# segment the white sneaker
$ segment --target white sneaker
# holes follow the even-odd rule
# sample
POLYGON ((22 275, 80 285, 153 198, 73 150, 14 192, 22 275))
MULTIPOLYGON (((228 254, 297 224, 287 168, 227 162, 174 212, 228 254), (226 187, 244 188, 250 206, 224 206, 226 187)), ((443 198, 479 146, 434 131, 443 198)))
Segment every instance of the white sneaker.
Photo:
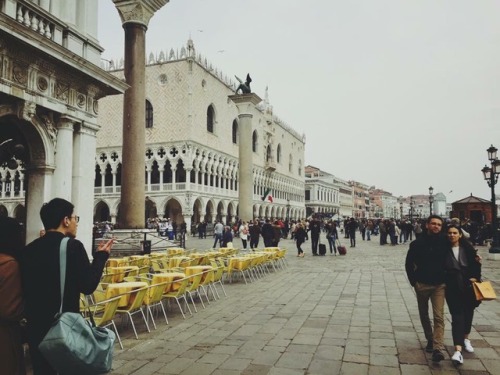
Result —
POLYGON ((463 357, 461 352, 456 350, 451 359, 454 365, 459 365, 463 364, 463 357))
POLYGON ((473 353, 474 352, 474 348, 473 348, 469 339, 464 339, 464 347, 465 351, 469 353, 473 353))

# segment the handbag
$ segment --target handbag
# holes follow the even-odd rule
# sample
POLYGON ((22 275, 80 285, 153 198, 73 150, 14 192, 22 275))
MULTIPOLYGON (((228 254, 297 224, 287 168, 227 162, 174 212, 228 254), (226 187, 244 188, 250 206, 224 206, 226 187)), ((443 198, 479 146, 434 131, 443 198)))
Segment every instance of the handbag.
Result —
POLYGON ((54 369, 61 375, 69 374, 73 375, 102 374, 110 371, 112 366, 113 347, 116 336, 114 332, 102 327, 96 327, 89 309, 90 322, 86 321, 80 313, 62 312, 66 270, 66 251, 69 238, 65 236, 60 245, 60 279, 61 301, 60 309, 56 316, 53 324, 42 341, 39 345, 39 350, 54 369))
POLYGON ((493 300, 497 298, 496 294, 494 290, 490 281, 481 281, 483 282, 473 281, 472 284, 475 295, 477 301, 484 301, 493 300))

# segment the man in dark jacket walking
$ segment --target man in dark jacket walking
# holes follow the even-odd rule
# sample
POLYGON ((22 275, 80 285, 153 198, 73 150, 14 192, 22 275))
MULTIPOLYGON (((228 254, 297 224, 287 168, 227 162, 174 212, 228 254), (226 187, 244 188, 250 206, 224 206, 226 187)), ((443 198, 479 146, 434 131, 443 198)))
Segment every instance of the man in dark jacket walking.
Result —
POLYGON ((320 223, 315 216, 309 223, 309 227, 308 230, 310 231, 311 235, 311 242, 312 252, 314 256, 318 256, 318 247, 320 232, 321 230, 320 223))
POLYGON ((426 226, 427 232, 411 243, 407 254, 405 266, 407 274, 410 284, 414 287, 417 299, 420 319, 427 341, 426 351, 432 354, 432 361, 438 362, 444 359, 444 343, 443 339, 444 333, 445 278, 444 261, 447 249, 447 245, 446 238, 441 234, 443 223, 442 217, 436 215, 432 215, 427 219, 426 226), (432 328, 429 316, 429 299, 431 302, 433 311, 434 329, 432 328))

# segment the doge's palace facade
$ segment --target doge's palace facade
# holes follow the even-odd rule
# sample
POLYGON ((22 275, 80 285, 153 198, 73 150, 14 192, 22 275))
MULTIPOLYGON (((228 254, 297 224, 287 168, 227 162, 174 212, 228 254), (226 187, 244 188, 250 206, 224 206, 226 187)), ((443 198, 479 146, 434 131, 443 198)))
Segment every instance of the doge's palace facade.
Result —
POLYGON ((79 237, 89 250, 92 227, 92 205, 86 204, 93 195, 93 171, 97 132, 100 127, 98 120, 98 100, 103 97, 124 92, 128 85, 99 67, 102 48, 97 41, 97 0, 0 0, 0 143, 7 142, 24 146, 25 152, 15 156, 17 163, 12 163, 12 155, 3 155, 0 167, 0 214, 15 217, 26 225, 26 237, 27 243, 37 237, 42 226, 39 216, 39 211, 43 203, 55 197, 61 197, 74 202, 77 214, 82 218, 79 227, 79 237))
MULTIPOLYGON (((239 172, 238 151, 239 142, 251 142, 253 165, 253 217, 296 218, 305 217, 304 192, 304 156, 305 138, 274 115, 266 92, 265 99, 255 107, 251 139, 239 139, 238 111, 235 104, 227 97, 234 94, 236 84, 215 68, 203 57, 195 52, 194 44, 190 39, 186 46, 177 51, 172 50, 148 57, 146 67, 146 117, 144 122, 146 141, 144 156, 144 181, 136 181, 145 185, 146 218, 156 216, 170 218, 178 224, 184 222, 189 226, 203 220, 211 222, 217 219, 227 222, 235 220, 238 214, 238 176, 239 172)), ((95 185, 95 203, 94 212, 96 221, 110 220, 114 223, 119 214, 121 182, 122 138, 122 96, 106 97, 100 101, 99 125, 101 129, 97 142, 95 185)), ((123 79, 123 61, 113 61, 106 68, 119 79, 123 79)))

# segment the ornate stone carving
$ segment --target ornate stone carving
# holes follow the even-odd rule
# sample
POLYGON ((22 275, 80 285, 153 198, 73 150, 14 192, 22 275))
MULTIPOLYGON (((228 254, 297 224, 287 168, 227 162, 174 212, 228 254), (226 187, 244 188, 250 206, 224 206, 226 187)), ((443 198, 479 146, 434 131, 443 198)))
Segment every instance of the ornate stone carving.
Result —
POLYGON ((76 103, 79 108, 84 108, 86 103, 86 98, 84 94, 78 93, 76 99, 76 103))
POLYGON ((55 98, 65 103, 68 103, 69 97, 69 85, 65 83, 61 82, 56 82, 55 89, 55 98))
POLYGON ((150 20, 154 13, 169 2, 169 0, 113 0, 114 3, 119 13, 122 23, 136 23, 141 24, 147 27, 150 20))
POLYGON ((43 124, 45 125, 45 129, 54 146, 54 150, 56 150, 57 142, 57 130, 54 123, 52 114, 50 113, 51 114, 39 116, 41 119, 43 124))
POLYGON ((98 112, 98 102, 99 101, 95 100, 93 102, 93 111, 97 116, 98 112))
POLYGON ((18 103, 17 113, 18 117, 18 118, 31 122, 33 117, 36 113, 36 103, 27 101, 23 101, 18 103))
POLYGON ((48 82, 46 78, 41 76, 39 76, 37 80, 37 86, 38 90, 39 90, 43 92, 47 90, 48 86, 48 82))
POLYGON ((26 67, 24 67, 18 64, 13 65, 13 80, 23 85, 27 84, 27 76, 26 67))

